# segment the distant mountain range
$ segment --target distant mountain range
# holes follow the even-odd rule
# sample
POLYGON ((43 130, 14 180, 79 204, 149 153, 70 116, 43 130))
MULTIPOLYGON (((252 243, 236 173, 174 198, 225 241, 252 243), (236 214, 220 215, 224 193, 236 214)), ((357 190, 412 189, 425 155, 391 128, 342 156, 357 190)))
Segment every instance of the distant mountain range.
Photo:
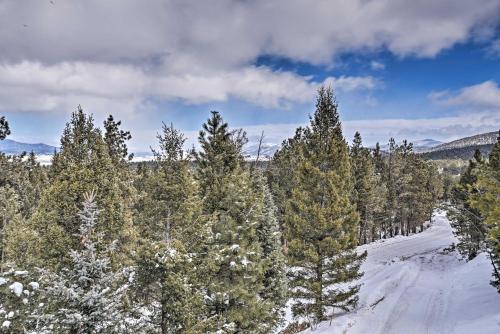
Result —
MULTIPOLYGON (((443 142, 437 140, 431 139, 423 139, 421 140, 417 140, 412 142, 414 151, 417 152, 425 152, 439 145, 443 144, 443 142)), ((385 144, 380 146, 380 147, 382 151, 387 151, 389 148, 389 144, 385 144)))
POLYGON ((0 141, 0 152, 8 154, 20 154, 24 152, 28 153, 33 152, 38 155, 52 155, 57 148, 56 147, 41 143, 34 144, 18 142, 14 140, 7 139, 0 141))
POLYGON ((244 148, 243 154, 246 160, 255 160, 259 154, 259 160, 270 160, 273 156, 275 152, 279 149, 280 145, 273 143, 262 143, 260 149, 260 154, 259 151, 259 143, 248 143, 244 148))
POLYGON ((479 149, 483 155, 488 155, 492 149, 497 140, 498 132, 490 132, 463 138, 446 143, 441 144, 430 148, 422 152, 422 155, 426 158, 431 160, 454 159, 460 159, 467 160, 472 158, 476 149, 479 149))
MULTIPOLYGON (((489 154, 497 139, 498 132, 489 132, 459 139, 445 143, 432 139, 426 139, 413 141, 413 145, 415 152, 422 154, 425 158, 433 160, 444 159, 471 159, 476 149, 480 149, 483 154, 489 154)), ((19 142, 8 139, 0 141, 0 152, 8 154, 19 154, 23 152, 33 152, 40 156, 51 156, 57 148, 56 147, 41 143, 32 144, 19 142)), ((280 144, 270 143, 262 143, 260 150, 260 160, 269 160, 279 148, 280 144)), ((259 144, 251 142, 247 144, 244 149, 243 154, 247 160, 255 160, 258 154, 259 144)), ((152 160, 152 154, 148 152, 135 153, 135 161, 148 160, 152 160)), ((387 150, 387 145, 382 145, 381 150, 387 150)))
POLYGON ((491 145, 496 143, 497 139, 498 132, 490 132, 463 138, 446 143, 439 144, 434 146, 429 149, 430 152, 437 151, 462 148, 474 146, 491 145))

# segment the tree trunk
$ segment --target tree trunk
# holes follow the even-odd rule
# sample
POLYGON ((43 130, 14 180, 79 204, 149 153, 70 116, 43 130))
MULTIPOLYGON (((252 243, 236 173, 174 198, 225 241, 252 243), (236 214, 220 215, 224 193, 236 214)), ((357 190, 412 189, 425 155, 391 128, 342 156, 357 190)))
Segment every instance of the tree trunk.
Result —
POLYGON ((315 309, 315 313, 316 319, 318 322, 324 320, 323 303, 322 292, 323 294, 323 268, 321 254, 318 249, 319 258, 319 262, 317 263, 316 272, 317 277, 316 277, 319 287, 318 291, 316 292, 315 309))
POLYGON ((163 286, 162 287, 161 308, 161 333, 164 334, 169 334, 168 311, 167 310, 168 297, 166 296, 167 292, 163 286))

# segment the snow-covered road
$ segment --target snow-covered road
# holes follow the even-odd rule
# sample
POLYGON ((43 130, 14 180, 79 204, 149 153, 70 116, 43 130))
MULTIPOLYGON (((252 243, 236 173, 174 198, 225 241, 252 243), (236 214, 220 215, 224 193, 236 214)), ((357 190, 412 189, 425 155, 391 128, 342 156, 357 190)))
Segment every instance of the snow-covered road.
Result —
POLYGON ((384 334, 462 333, 472 334, 487 333, 500 333, 500 295, 489 284, 491 273, 491 265, 486 256, 482 255, 469 262, 460 261, 458 253, 445 249, 456 241, 444 212, 437 212, 433 218, 432 226, 422 233, 406 237, 400 237, 370 244, 359 248, 368 250, 368 257, 362 268, 365 273, 362 281, 363 285, 360 291, 360 302, 357 311, 336 318, 330 323, 322 323, 312 333, 384 334))

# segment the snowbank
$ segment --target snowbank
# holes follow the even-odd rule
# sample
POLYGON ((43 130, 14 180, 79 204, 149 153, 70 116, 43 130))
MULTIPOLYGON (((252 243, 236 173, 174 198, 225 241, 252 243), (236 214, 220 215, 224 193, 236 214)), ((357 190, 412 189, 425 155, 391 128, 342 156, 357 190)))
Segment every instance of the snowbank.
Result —
POLYGON ((361 281, 363 285, 360 291, 360 299, 358 307, 354 312, 337 317, 330 322, 321 323, 315 330, 309 330, 304 333, 326 334, 335 333, 360 334, 364 333, 377 334, 403 333, 407 334, 438 333, 477 334, 500 333, 500 294, 489 284, 492 268, 489 260, 484 254, 469 262, 462 261, 456 252, 445 250, 456 241, 444 212, 436 212, 431 228, 419 234, 380 241, 359 247, 360 251, 367 250, 369 255, 362 268, 365 273, 361 281))

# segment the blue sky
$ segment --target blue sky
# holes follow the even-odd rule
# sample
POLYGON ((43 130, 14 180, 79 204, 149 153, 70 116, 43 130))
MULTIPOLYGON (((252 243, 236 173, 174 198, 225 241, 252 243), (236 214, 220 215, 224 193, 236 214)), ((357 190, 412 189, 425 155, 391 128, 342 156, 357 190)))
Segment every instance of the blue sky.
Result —
POLYGON ((219 110, 232 127, 244 127, 252 141, 264 130, 267 142, 278 143, 292 134, 297 126, 306 123, 314 108, 315 91, 321 84, 332 85, 337 95, 346 138, 351 139, 356 130, 360 131, 368 146, 378 141, 385 142, 390 138, 415 140, 430 138, 445 141, 500 128, 500 0, 388 1, 317 1, 313 7, 310 1, 245 1, 217 0, 209 4, 197 1, 95 1, 53 2, 0 0, 0 114, 7 116, 13 131, 12 139, 28 142, 43 142, 55 145, 70 114, 79 103, 100 122, 110 113, 122 120, 125 128, 132 131, 132 151, 146 151, 154 142, 162 121, 172 123, 187 134, 190 145, 211 110, 219 110))

